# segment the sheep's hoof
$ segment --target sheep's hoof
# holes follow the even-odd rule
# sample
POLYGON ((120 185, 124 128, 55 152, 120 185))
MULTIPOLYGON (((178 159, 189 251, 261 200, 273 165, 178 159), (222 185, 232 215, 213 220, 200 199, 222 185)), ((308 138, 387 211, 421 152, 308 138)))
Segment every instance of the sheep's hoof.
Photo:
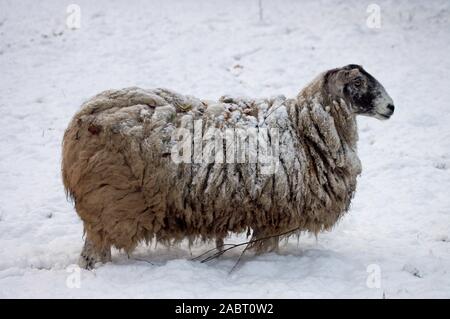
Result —
POLYGON ((79 258, 78 264, 81 268, 89 270, 93 269, 96 263, 96 259, 94 257, 86 255, 82 253, 79 258))
POLYGON ((78 262, 80 267, 89 270, 94 268, 97 263, 105 263, 111 261, 111 252, 110 248, 105 248, 100 251, 96 250, 93 245, 90 241, 86 240, 78 262))

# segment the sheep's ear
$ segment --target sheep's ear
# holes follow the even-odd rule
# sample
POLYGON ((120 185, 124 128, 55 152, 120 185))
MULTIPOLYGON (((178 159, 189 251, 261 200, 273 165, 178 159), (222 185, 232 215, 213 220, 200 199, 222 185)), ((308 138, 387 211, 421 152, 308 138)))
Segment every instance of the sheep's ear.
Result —
POLYGON ((348 79, 352 79, 355 78, 355 77, 360 75, 361 73, 359 69, 360 68, 354 68, 356 69, 349 70, 347 74, 346 75, 348 79))
POLYGON ((352 79, 353 79, 361 74, 359 69, 357 68, 350 69, 344 68, 339 71, 337 76, 341 81, 346 82, 352 79))

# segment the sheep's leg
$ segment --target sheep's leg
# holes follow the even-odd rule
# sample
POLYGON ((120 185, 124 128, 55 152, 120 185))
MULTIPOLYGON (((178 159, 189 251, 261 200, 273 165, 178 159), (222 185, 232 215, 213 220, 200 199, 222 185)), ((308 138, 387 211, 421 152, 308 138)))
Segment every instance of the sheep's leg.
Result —
POLYGON ((111 251, 110 247, 106 247, 100 250, 96 249, 93 244, 89 239, 86 239, 79 260, 79 266, 86 269, 90 269, 94 268, 94 265, 98 262, 107 263, 105 262, 111 261, 111 251))
POLYGON ((224 249, 224 242, 223 238, 217 238, 215 242, 216 244, 216 249, 219 251, 223 251, 224 249))
POLYGON ((251 241, 257 240, 256 241, 250 244, 248 248, 254 250, 256 254, 261 254, 267 252, 277 252, 279 248, 279 236, 277 236, 271 237, 271 234, 267 232, 260 230, 254 230, 253 235, 252 233, 251 241), (270 237, 269 239, 265 237, 270 237), (265 238, 267 239, 261 239, 265 238))

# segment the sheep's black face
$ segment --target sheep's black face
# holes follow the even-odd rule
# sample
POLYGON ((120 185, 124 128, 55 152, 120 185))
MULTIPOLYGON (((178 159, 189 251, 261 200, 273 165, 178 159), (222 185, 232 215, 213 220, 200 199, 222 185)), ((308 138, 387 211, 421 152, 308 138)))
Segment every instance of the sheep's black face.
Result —
POLYGON ((349 65, 340 69, 332 70, 331 72, 330 78, 333 82, 337 94, 343 98, 352 108, 355 113, 368 116, 372 116, 381 120, 389 119, 394 112, 394 105, 392 100, 383 87, 375 78, 368 73, 359 65, 349 65))

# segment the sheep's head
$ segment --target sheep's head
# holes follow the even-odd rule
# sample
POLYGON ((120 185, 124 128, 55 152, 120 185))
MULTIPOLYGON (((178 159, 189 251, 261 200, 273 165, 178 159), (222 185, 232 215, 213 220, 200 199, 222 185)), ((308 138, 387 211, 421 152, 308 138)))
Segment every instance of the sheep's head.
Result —
POLYGON ((342 98, 351 108, 354 113, 374 117, 383 120, 389 119, 394 112, 394 106, 392 98, 388 95, 383 86, 372 76, 364 70, 361 66, 352 64, 344 67, 331 70, 325 73, 326 90, 335 98, 342 98))

